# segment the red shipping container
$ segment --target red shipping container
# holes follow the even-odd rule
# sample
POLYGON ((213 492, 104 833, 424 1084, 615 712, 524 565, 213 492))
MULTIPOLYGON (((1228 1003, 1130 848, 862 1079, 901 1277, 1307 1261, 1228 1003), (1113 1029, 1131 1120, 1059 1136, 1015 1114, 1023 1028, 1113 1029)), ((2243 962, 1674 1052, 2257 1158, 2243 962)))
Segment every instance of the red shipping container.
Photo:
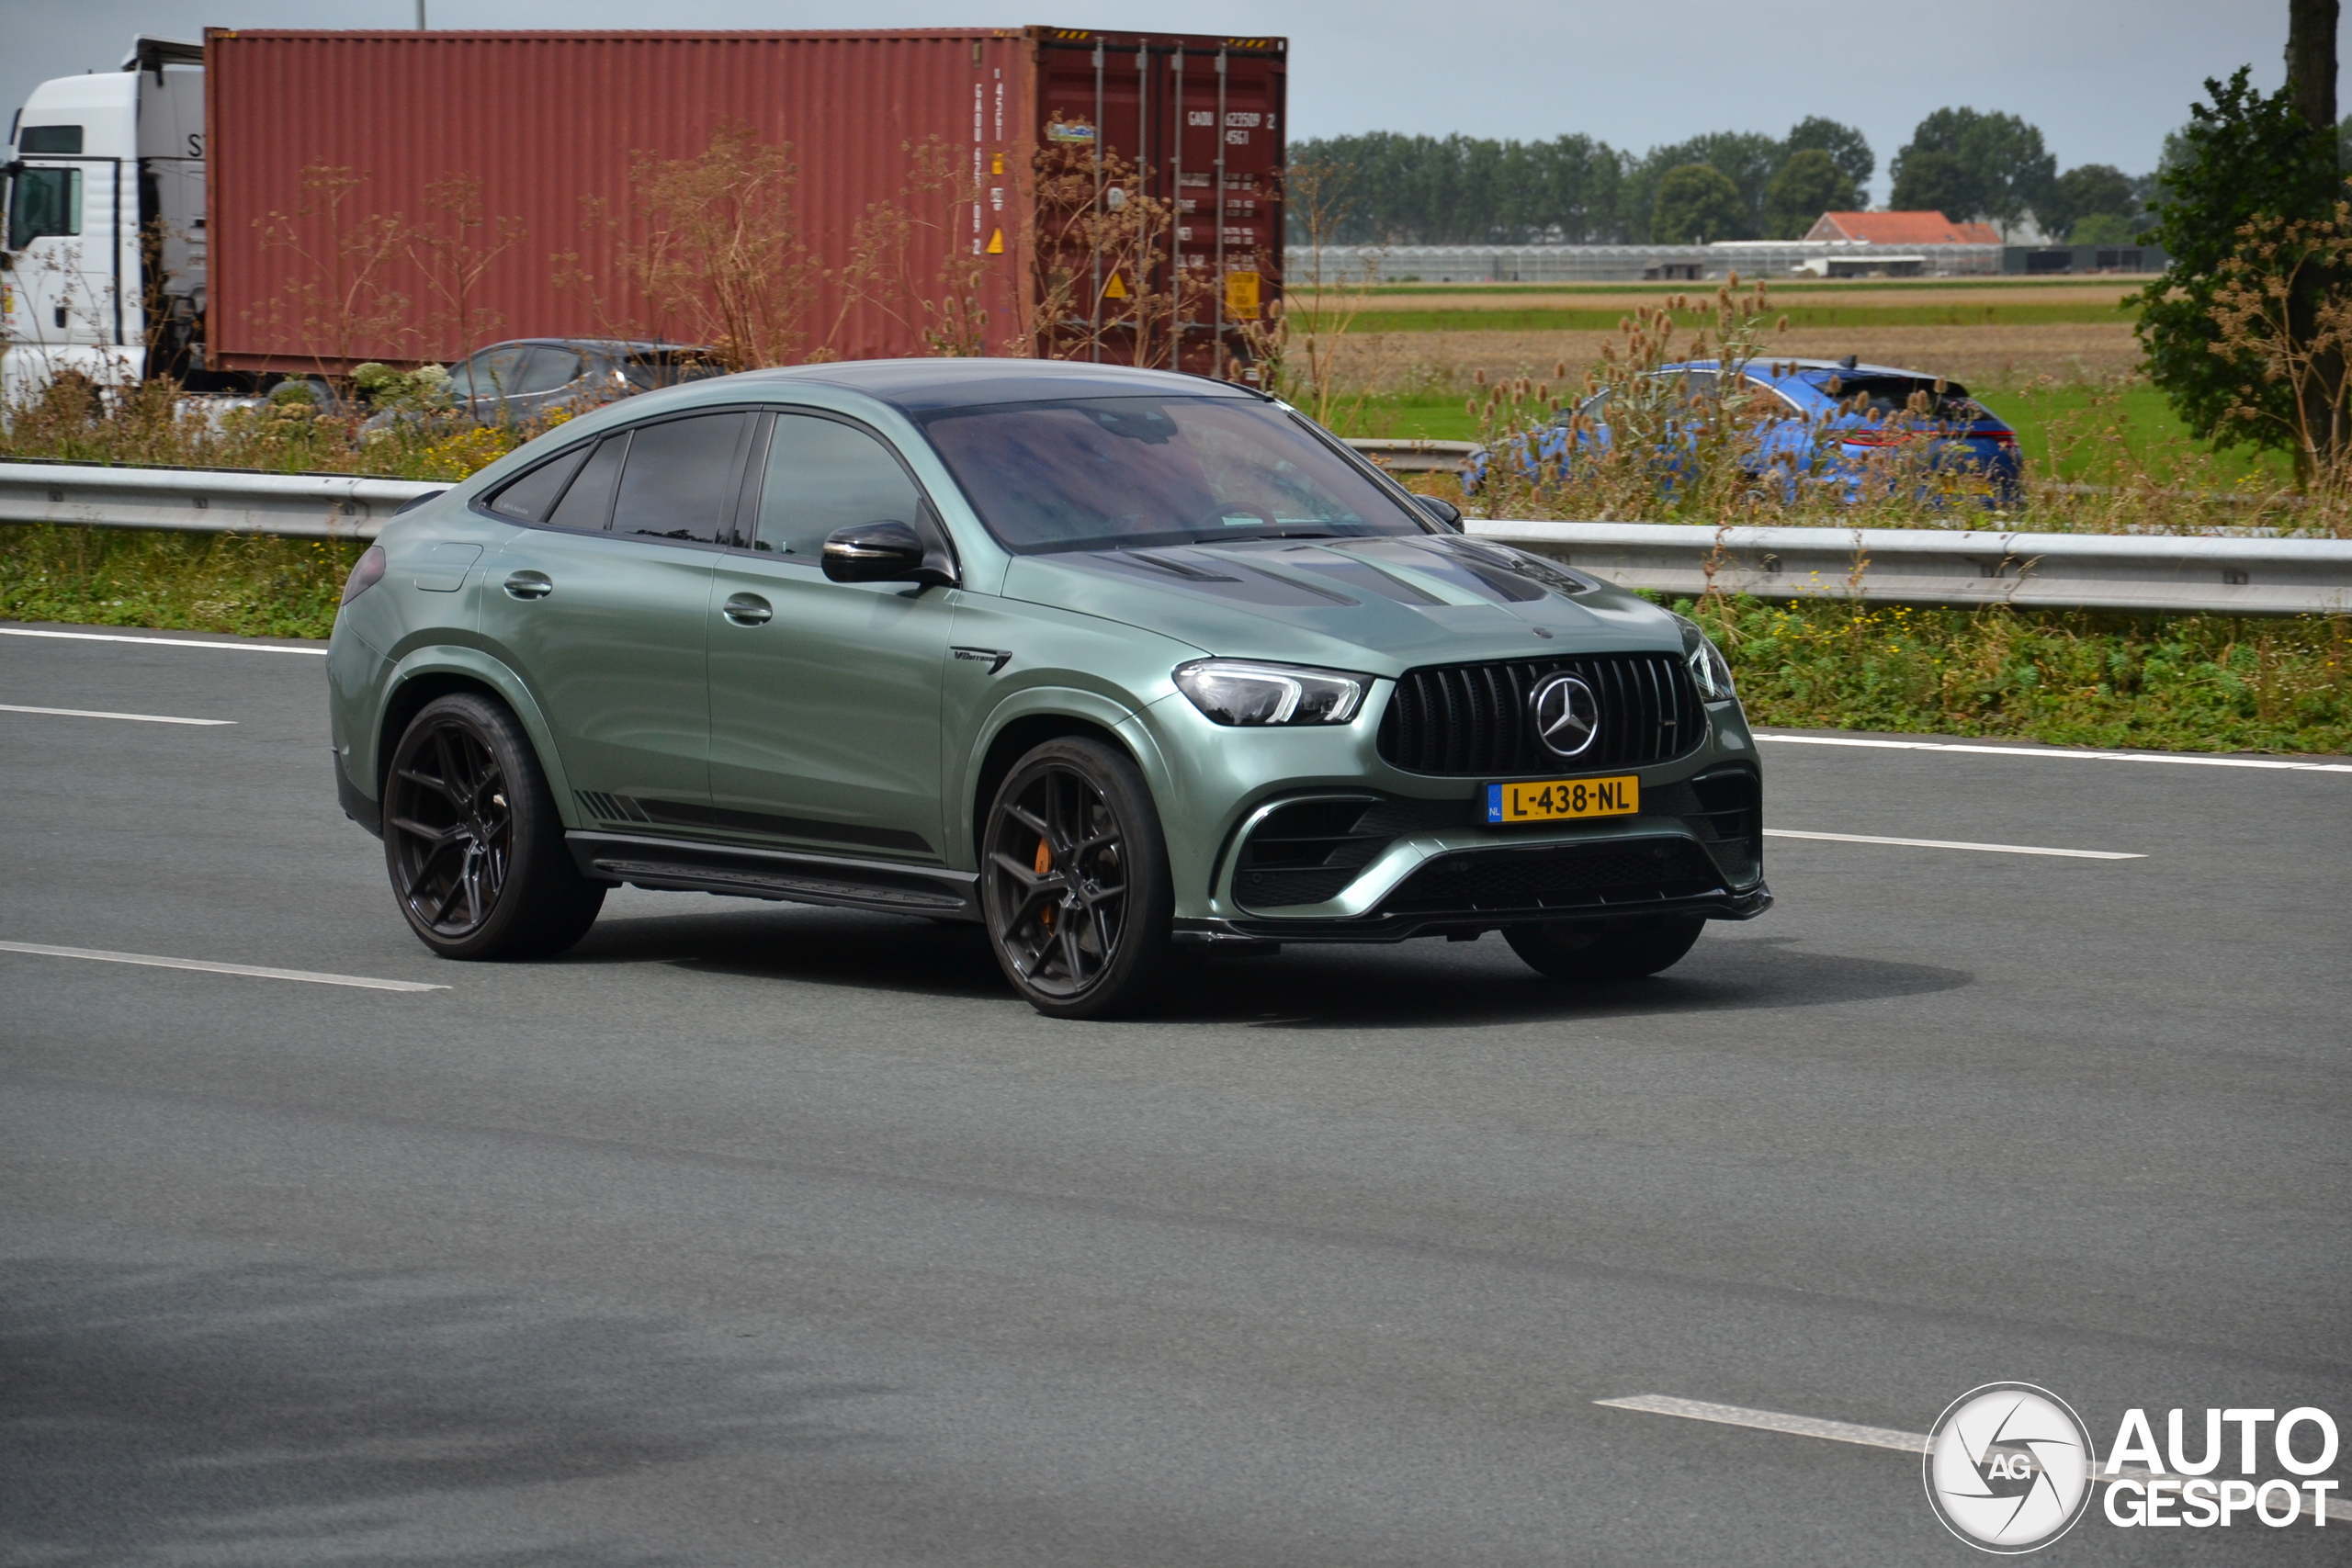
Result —
POLYGON ((937 353, 942 338, 989 354, 1056 353, 1168 366, 1177 339, 1183 368, 1246 370, 1253 323, 1279 293, 1286 41, 1032 29, 675 33, 208 31, 209 359, 219 369, 336 370, 364 359, 447 361, 502 337, 676 336, 679 323, 647 307, 627 258, 644 255, 650 229, 632 172, 644 163, 697 158, 730 126, 786 152, 797 172, 791 205, 813 274, 793 359, 937 353), (944 302, 952 281, 978 310, 967 327, 944 302), (861 255, 869 265, 863 288, 844 280, 861 255))

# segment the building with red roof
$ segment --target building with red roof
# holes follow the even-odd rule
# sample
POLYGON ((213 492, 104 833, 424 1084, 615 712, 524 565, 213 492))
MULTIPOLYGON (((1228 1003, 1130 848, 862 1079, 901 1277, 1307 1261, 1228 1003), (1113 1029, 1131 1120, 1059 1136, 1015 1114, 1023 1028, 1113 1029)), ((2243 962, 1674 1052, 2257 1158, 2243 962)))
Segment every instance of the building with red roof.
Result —
POLYGON ((1807 242, 1839 241, 1892 246, 2002 243, 2001 236, 1993 225, 1981 222, 1955 223, 1938 211, 1847 211, 1824 213, 1804 237, 1807 242))

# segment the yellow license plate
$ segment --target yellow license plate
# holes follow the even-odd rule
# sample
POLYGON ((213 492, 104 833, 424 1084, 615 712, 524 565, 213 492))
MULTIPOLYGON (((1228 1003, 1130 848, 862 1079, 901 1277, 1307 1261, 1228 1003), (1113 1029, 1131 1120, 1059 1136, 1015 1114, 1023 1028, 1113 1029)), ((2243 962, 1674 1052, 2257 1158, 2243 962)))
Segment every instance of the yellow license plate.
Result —
POLYGON ((1638 777, 1629 776, 1488 784, 1487 791, 1487 821, 1492 825, 1549 821, 1637 813, 1640 807, 1638 777))

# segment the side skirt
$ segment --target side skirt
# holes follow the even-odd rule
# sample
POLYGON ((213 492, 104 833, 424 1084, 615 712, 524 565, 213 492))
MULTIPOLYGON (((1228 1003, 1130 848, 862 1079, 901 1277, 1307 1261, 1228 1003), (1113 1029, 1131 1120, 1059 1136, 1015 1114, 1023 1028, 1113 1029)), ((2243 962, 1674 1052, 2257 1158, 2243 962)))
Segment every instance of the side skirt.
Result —
POLYGON ((873 911, 978 922, 981 919, 976 874, 875 863, 843 858, 594 832, 567 832, 567 842, 582 874, 592 879, 659 890, 680 890, 858 908, 873 911))

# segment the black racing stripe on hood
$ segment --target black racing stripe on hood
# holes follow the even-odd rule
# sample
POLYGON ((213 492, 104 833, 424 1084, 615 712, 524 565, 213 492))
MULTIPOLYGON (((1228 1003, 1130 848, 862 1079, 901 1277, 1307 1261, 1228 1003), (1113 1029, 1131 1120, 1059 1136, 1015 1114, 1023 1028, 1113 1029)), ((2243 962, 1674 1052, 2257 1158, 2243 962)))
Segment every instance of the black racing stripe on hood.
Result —
POLYGON ((1163 548, 1148 552, 1148 558, 1137 559, 1146 552, 1095 552, 1060 556, 1055 558, 1131 581, 1146 581, 1155 588, 1194 593, 1209 598, 1275 608, 1316 607, 1335 602, 1352 605, 1357 602, 1329 591, 1278 575, 1251 570, 1245 575, 1235 575, 1225 568, 1239 565, 1188 550, 1163 548))

